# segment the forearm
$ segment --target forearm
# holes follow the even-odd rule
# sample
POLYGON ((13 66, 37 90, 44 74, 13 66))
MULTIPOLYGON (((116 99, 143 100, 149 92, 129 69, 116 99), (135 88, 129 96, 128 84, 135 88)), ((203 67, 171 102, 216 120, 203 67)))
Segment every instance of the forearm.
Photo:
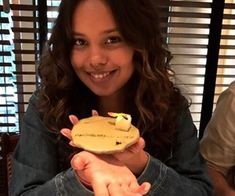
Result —
POLYGON ((211 195, 212 189, 209 181, 206 176, 200 171, 195 171, 195 174, 191 173, 186 176, 186 174, 182 175, 171 168, 167 166, 155 158, 151 157, 147 166, 143 172, 138 179, 139 183, 144 181, 148 181, 152 185, 149 194, 151 196, 159 195, 164 196, 189 196, 187 195, 194 196, 207 196, 211 195))
POLYGON ((217 171, 213 168, 212 167, 208 167, 208 171, 214 185, 215 196, 235 196, 235 190, 230 187, 227 182, 224 176, 224 175, 217 171))
POLYGON ((142 150, 139 154, 139 156, 137 157, 132 158, 131 161, 130 161, 127 163, 126 164, 124 163, 132 172, 135 176, 139 176, 143 171, 146 166, 149 159, 149 158, 148 154, 144 151, 142 150))
MULTIPOLYGON (((72 169, 69 169, 66 171, 58 174, 49 180, 43 183, 40 182, 42 178, 43 174, 39 171, 34 171, 33 173, 28 170, 27 171, 31 173, 32 174, 26 175, 28 176, 22 175, 23 171, 23 170, 21 170, 15 173, 21 175, 21 178, 16 178, 18 177, 13 176, 10 188, 10 195, 13 196, 19 195, 24 196, 52 196, 61 195, 68 196, 83 195, 90 196, 94 194, 86 188, 84 187, 82 183, 78 181, 72 169), (35 184, 32 184, 33 180, 35 184), (31 182, 31 184, 27 183, 31 182)), ((24 173, 26 172, 26 169, 25 171, 24 169, 24 173)))

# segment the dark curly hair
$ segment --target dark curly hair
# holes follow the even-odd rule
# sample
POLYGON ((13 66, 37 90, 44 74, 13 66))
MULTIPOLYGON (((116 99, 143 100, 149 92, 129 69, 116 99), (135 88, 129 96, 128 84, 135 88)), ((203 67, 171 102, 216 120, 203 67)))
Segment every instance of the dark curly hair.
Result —
MULTIPOLYGON (((170 146, 172 138, 175 132, 177 124, 177 114, 181 108, 184 99, 179 90, 171 81, 174 76, 174 72, 170 69, 169 62, 171 58, 171 53, 167 50, 164 39, 161 33, 158 12, 156 8, 151 0, 102 0, 110 7, 119 30, 126 43, 136 49, 133 58, 135 69, 133 76, 127 84, 128 93, 125 99, 126 108, 126 112, 132 114, 135 123, 139 128, 146 141, 146 150, 152 154, 160 153, 164 154, 165 149, 170 146)), ((43 120, 50 129, 59 131, 62 128, 71 126, 68 120, 68 115, 73 113, 82 118, 90 115, 90 111, 97 106, 96 97, 79 79, 74 72, 70 60, 71 53, 74 43, 72 29, 72 18, 75 9, 82 0, 62 0, 60 5, 58 18, 56 19, 51 36, 45 48, 39 67, 39 73, 41 80, 39 103, 40 110, 43 114, 43 120)))

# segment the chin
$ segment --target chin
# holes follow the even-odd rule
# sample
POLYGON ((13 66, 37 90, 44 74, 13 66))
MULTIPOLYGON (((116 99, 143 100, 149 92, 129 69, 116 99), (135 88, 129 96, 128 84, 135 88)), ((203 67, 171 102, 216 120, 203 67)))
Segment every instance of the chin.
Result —
POLYGON ((105 97, 113 95, 115 92, 114 91, 110 91, 107 89, 99 89, 101 90, 95 89, 90 89, 95 95, 101 97, 105 97))
POLYGON ((95 92, 93 91, 94 94, 100 97, 106 97, 112 95, 112 93, 104 92, 95 92))

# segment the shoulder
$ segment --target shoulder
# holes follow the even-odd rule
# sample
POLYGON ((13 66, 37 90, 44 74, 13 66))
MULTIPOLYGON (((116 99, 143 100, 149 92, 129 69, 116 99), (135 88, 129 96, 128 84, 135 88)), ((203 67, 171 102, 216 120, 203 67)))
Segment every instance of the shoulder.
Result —
POLYGON ((212 119, 217 117, 218 115, 221 118, 231 116, 234 114, 235 114, 235 82, 234 82, 230 84, 230 85, 226 90, 221 93, 218 99, 214 113, 212 119))
POLYGON ((181 114, 183 114, 189 110, 190 105, 191 101, 190 98, 184 96, 181 92, 179 88, 175 87, 173 93, 171 95, 171 102, 170 106, 171 104, 170 110, 171 112, 175 112, 176 114, 176 120, 180 120, 177 118, 179 118, 181 114))
POLYGON ((184 132, 184 129, 187 133, 189 129, 191 130, 193 129, 194 131, 194 126, 191 114, 189 109, 191 101, 190 98, 184 96, 178 88, 175 88, 175 90, 171 99, 171 107, 169 108, 169 112, 174 114, 172 115, 174 116, 172 120, 175 122, 176 133, 180 133, 180 134, 184 132))
POLYGON ((228 90, 229 89, 234 95, 235 93, 235 81, 233 81, 229 86, 228 90))
POLYGON ((191 100, 180 93, 178 96, 178 101, 174 104, 176 104, 175 106, 177 114, 177 116, 176 120, 178 121, 183 118, 186 116, 184 115, 189 116, 187 115, 191 116, 190 111, 189 109, 191 104, 191 100))
POLYGON ((35 90, 37 91, 34 91, 29 100, 29 104, 37 105, 36 104, 38 103, 39 99, 39 91, 35 90))
POLYGON ((29 99, 29 101, 25 115, 25 117, 29 116, 30 118, 30 116, 35 114, 36 115, 40 117, 41 117, 41 115, 38 108, 39 102, 39 93, 40 92, 37 91, 33 92, 33 93, 29 99))
POLYGON ((218 101, 221 101, 223 99, 228 99, 230 96, 230 99, 234 99, 235 101, 235 81, 231 83, 227 89, 223 91, 219 97, 218 101))
POLYGON ((234 121, 235 111, 235 83, 233 82, 219 97, 215 110, 205 130, 204 135, 201 141, 201 151, 203 155, 207 159, 212 161, 216 159, 217 163, 221 163, 227 160, 234 160, 228 155, 233 155, 235 147, 234 141, 235 133, 235 125, 234 121))
POLYGON ((190 100, 185 97, 182 94, 181 97, 181 101, 178 106, 176 120, 176 130, 177 138, 181 140, 185 140, 189 138, 194 137, 197 135, 197 129, 194 124, 192 116, 189 108, 190 106, 190 100))

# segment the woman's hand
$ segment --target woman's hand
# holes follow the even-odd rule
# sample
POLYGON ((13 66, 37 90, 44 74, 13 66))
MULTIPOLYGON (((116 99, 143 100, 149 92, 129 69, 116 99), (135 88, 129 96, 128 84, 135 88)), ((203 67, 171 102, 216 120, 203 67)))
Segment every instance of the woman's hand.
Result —
MULTIPOLYGON (((113 154, 113 156, 127 166, 135 175, 139 175, 144 169, 148 161, 148 156, 143 149, 144 149, 145 145, 145 142, 143 138, 140 138, 137 142, 122 152, 113 154)), ((66 128, 65 128, 61 130, 61 133, 70 140, 70 145, 74 146, 71 136, 71 130, 66 128)), ((74 125, 79 121, 77 117, 74 115, 70 115, 69 118, 72 124, 74 125)), ((92 116, 98 115, 98 113, 96 110, 92 110, 92 116)))
MULTIPOLYGON (((69 144, 72 146, 75 146, 72 140, 71 131, 71 130, 67 128, 62 128, 64 129, 60 129, 62 130, 60 131, 62 135, 63 135, 70 140, 69 144)), ((79 121, 78 118, 74 115, 70 115, 69 117, 70 121, 73 125, 73 126, 79 121)))
MULTIPOLYGON (((75 146, 72 141, 71 130, 67 128, 64 128, 60 130, 61 134, 68 138, 70 141, 70 143, 69 144, 73 146, 75 146)), ((75 115, 69 115, 70 122, 74 125, 73 126, 80 121, 79 120, 75 115)), ((95 110, 92 110, 91 115, 93 116, 97 116, 98 114, 99 113, 95 110)))
POLYGON ((150 188, 150 184, 146 182, 140 185, 138 183, 136 178, 130 170, 123 164, 118 160, 112 156, 108 155, 95 155, 86 151, 82 151, 74 156, 71 161, 71 164, 77 175, 80 180, 85 182, 91 185, 93 189, 96 196, 134 196, 143 195, 147 193, 150 188))
POLYGON ((124 164, 136 175, 140 175, 146 166, 148 161, 148 156, 146 152, 144 151, 145 143, 144 139, 141 136, 138 141, 134 144, 125 150, 125 151, 113 154, 113 156, 124 164))
MULTIPOLYGON (((107 171, 107 179, 109 179, 109 174, 115 181, 119 181, 121 169, 125 170, 127 175, 131 175, 131 179, 135 178, 135 190, 131 189, 131 195, 138 193, 141 195, 145 194, 149 191, 150 187, 150 183, 143 183, 140 187, 138 184, 136 178, 133 174, 139 175, 142 172, 146 165, 148 160, 148 157, 144 150, 145 143, 143 139, 144 138, 140 138, 137 143, 134 144, 122 152, 111 155, 94 155, 85 151, 81 152, 83 156, 79 153, 78 155, 83 159, 77 159, 80 160, 89 161, 83 157, 87 157, 83 154, 87 153, 96 160, 98 159, 100 163, 104 163, 107 161, 104 167, 109 166, 110 170, 107 171), (116 163, 113 165, 111 164, 116 163)), ((70 129, 65 128, 61 130, 62 134, 70 140, 70 145, 75 146, 72 141, 71 133, 70 129)), ((121 187, 116 183, 112 183, 108 186, 109 191, 118 193, 117 189, 121 187)), ((74 115, 70 115, 69 118, 72 124, 75 125, 80 120, 74 115)), ((86 174, 84 177, 80 176, 80 180, 90 183, 90 178, 88 181, 86 174)), ((103 171, 103 166, 101 164, 99 170, 98 175, 102 175, 103 171)), ((79 166, 78 169, 81 165, 80 161, 78 165, 74 164, 74 160, 78 160, 74 158, 72 163, 74 167, 79 166)), ((125 184, 124 188, 120 189, 121 192, 127 189, 130 191, 128 187, 125 184)), ((99 114, 93 109, 92 114, 93 116, 99 114)), ((107 181, 105 186, 104 184, 102 190, 107 189, 107 181)), ((99 184, 100 181, 98 182, 95 181, 94 186, 97 186, 97 182, 99 184)), ((90 165, 89 163, 84 165, 90 165)), ((133 188, 133 184, 131 187, 133 188)))

